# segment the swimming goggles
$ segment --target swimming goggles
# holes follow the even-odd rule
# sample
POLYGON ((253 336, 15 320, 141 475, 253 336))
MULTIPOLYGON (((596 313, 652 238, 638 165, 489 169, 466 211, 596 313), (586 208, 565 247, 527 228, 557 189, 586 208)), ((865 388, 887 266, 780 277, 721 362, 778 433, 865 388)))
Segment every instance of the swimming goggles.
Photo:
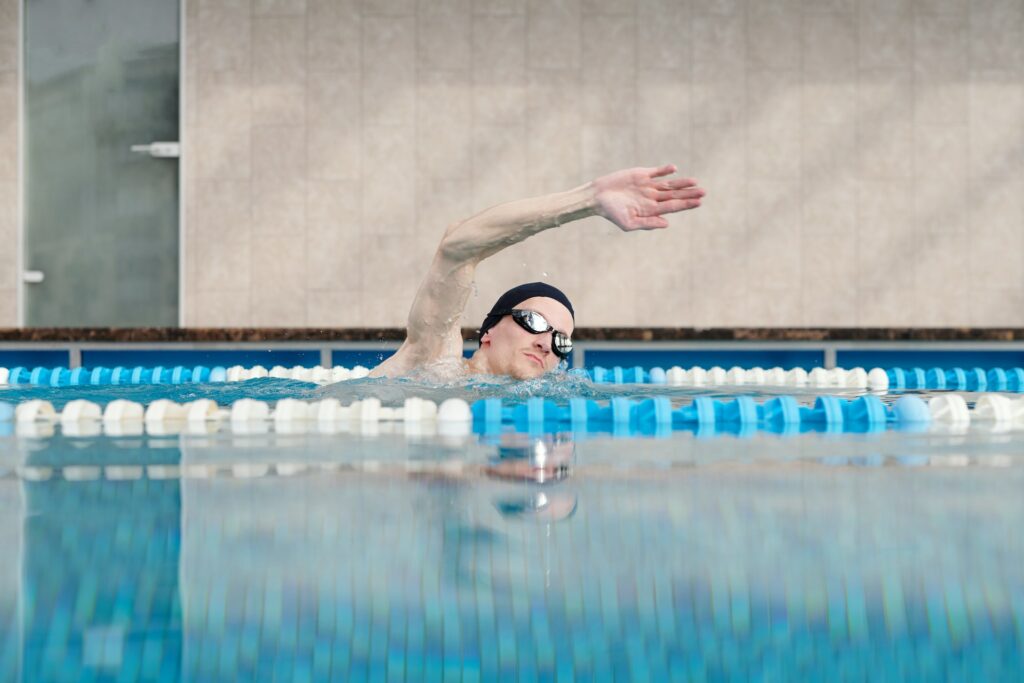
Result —
POLYGON ((536 335, 552 332, 552 350, 559 359, 567 359, 572 350, 572 341, 566 334, 553 328, 541 314, 534 311, 523 309, 512 309, 508 313, 517 324, 525 330, 536 335))

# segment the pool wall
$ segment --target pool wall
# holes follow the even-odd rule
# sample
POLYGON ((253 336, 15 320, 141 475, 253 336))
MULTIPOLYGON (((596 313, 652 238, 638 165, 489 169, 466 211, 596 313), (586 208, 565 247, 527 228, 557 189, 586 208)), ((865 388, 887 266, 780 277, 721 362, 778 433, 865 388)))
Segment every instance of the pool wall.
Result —
MULTIPOLYGON (((708 200, 699 211, 672 218, 671 230, 625 236, 599 221, 587 221, 529 241, 484 263, 467 318, 478 322, 500 291, 515 283, 545 278, 567 290, 588 325, 740 326, 1024 325, 1024 181, 1019 154, 1024 135, 1020 3, 685 3, 639 0, 612 2, 204 2, 183 0, 182 321, 186 326, 396 326, 404 323, 413 292, 446 225, 496 202, 572 187, 618 167, 673 161, 708 187, 708 200)), ((18 110, 22 103, 20 21, 24 0, 0 0, 0 277, 0 327, 25 319, 18 291, 25 288, 18 248, 23 187, 18 110)))

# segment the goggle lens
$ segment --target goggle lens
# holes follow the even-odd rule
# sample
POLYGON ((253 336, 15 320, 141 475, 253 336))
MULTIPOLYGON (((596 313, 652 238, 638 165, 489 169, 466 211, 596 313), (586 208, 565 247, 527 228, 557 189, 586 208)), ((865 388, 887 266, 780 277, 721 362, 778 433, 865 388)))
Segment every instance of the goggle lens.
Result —
POLYGON ((542 315, 534 311, 514 309, 511 313, 512 317, 521 327, 534 334, 541 334, 552 331, 552 351, 560 358, 565 359, 572 351, 572 341, 568 336, 554 329, 542 315))

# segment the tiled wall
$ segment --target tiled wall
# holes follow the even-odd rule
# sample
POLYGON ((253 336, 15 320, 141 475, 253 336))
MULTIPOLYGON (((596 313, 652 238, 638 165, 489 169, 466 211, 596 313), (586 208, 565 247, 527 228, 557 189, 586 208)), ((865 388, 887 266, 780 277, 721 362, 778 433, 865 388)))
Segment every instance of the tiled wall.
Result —
MULTIPOLYGON (((1024 325, 1024 0, 186 0, 186 321, 188 325, 402 326, 410 300, 446 225, 498 201, 568 188, 618 167, 676 162, 710 191, 704 208, 674 218, 668 231, 625 235, 597 219, 561 227, 484 262, 465 323, 475 325, 498 293, 517 282, 543 278, 564 287, 577 304, 579 325, 957 326, 1024 325)), ((0 1, 0 239, 13 234, 15 58, 9 37, 17 0, 0 1)), ((6 249, 0 257, 0 321, 13 322, 13 261, 6 249)))
POLYGON ((18 190, 18 113, 19 109, 18 66, 18 23, 19 9, 18 0, 0 0, 0 327, 14 327, 17 323, 17 253, 19 197, 18 190))

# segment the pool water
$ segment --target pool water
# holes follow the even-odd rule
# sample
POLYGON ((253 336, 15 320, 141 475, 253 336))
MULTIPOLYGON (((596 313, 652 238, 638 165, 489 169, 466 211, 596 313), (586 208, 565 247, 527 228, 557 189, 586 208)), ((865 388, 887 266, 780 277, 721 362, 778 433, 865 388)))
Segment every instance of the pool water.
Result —
MULTIPOLYGON (((600 434, 413 434, 398 426, 345 434, 277 433, 267 432, 73 437, 56 430, 0 436, 0 681, 186 681, 803 680, 1020 680, 1024 673, 1024 543, 1018 527, 1024 516, 1024 432, 960 431, 721 436, 677 432, 657 438, 600 434)), ((273 385, 281 394, 331 389, 273 385)))

